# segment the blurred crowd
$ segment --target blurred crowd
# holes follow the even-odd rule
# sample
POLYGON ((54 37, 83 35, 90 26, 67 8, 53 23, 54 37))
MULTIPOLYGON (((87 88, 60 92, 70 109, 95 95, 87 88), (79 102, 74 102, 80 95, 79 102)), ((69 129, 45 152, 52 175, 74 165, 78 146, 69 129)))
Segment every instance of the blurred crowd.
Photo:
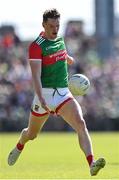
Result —
POLYGON ((71 74, 78 73, 82 73, 86 75, 90 79, 91 85, 88 95, 83 98, 79 100, 82 105, 83 109, 87 122, 87 123, 91 129, 95 130, 114 130, 119 129, 119 90, 118 92, 119 86, 119 70, 118 72, 119 66, 119 40, 118 38, 114 38, 113 41, 113 52, 111 56, 107 58, 103 59, 101 59, 99 53, 98 55, 97 46, 97 40, 95 36, 88 36, 84 33, 83 22, 81 21, 70 21, 67 27, 67 30, 65 34, 65 38, 68 52, 75 58, 76 62, 76 63, 73 68, 69 69, 71 74))
MULTIPOLYGON (((119 128, 119 87, 119 56, 118 52, 119 44, 115 42, 115 54, 107 59, 101 59, 97 52, 97 42, 95 37, 86 35, 83 29, 83 21, 70 21, 67 25, 64 36, 68 53, 75 58, 76 62, 72 67, 69 67, 69 75, 76 73, 83 73, 90 79, 91 85, 90 89, 87 95, 83 97, 76 97, 81 104, 86 122, 90 130, 118 130, 119 128)), ((0 28, 0 131, 8 131, 21 130, 27 123, 32 101, 33 95, 33 89, 31 73, 28 60, 28 47, 30 42, 22 42, 16 33, 12 26, 4 26, 0 28)), ((53 120, 57 117, 50 117, 48 122, 44 128, 44 129, 49 130, 72 130, 59 116, 57 122, 53 120)))
POLYGON ((32 90, 31 74, 27 58, 27 49, 28 43, 22 42, 16 34, 13 27, 9 26, 11 27, 2 27, 0 31, 0 121, 2 121, 1 126, 1 130, 5 129, 4 128, 4 127, 12 130, 12 129, 16 129, 22 128, 19 126, 24 126, 28 117, 28 114, 30 109, 33 91, 32 90))

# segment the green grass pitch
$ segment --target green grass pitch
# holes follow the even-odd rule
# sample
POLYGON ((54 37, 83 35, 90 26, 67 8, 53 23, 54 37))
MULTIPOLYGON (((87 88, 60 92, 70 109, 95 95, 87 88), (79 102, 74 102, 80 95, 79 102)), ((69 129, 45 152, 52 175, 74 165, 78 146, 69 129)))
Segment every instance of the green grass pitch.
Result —
POLYGON ((76 133, 48 133, 42 132, 37 138, 36 140, 28 142, 23 152, 15 165, 10 167, 7 163, 7 157, 10 151, 16 143, 19 137, 20 133, 12 134, 0 134, 0 179, 119 179, 119 133, 90 133, 93 142, 93 146, 95 154, 95 158, 101 157, 105 157, 107 163, 104 169, 101 170, 97 176, 93 177, 90 176, 87 162, 83 153, 79 147, 76 133))

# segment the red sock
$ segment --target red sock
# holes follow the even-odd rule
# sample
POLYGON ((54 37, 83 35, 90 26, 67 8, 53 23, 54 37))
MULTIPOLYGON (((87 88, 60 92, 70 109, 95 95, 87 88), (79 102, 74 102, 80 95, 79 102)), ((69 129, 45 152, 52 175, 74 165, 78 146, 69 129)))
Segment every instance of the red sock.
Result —
POLYGON ((24 147, 24 144, 18 143, 16 146, 18 150, 22 151, 24 147))
POLYGON ((91 165, 94 159, 94 156, 93 155, 89 155, 86 157, 88 162, 89 166, 91 165))

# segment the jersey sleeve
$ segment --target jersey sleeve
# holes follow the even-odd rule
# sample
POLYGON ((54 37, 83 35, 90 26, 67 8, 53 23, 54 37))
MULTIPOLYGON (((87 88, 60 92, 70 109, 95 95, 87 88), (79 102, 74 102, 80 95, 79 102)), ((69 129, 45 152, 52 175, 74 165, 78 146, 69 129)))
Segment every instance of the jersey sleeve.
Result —
POLYGON ((32 59, 33 60, 37 59, 35 60, 39 59, 42 60, 42 50, 39 45, 34 42, 32 43, 31 44, 29 47, 28 57, 30 61, 32 59))

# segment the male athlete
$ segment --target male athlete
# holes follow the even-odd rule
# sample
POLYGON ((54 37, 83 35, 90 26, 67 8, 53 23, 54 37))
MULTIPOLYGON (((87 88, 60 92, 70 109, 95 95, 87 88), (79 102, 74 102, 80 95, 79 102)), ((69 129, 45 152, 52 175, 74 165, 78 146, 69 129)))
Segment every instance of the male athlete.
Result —
POLYGON ((33 101, 29 121, 28 127, 22 130, 20 138, 14 149, 10 153, 8 157, 8 163, 10 166, 14 165, 21 153, 27 141, 35 139, 38 133, 41 129, 51 113, 54 113, 63 117, 66 122, 77 132, 80 146, 85 155, 89 165, 90 169, 91 177, 97 174, 101 168, 105 167, 105 162, 104 158, 99 158, 96 162, 94 159, 92 145, 90 137, 83 117, 82 110, 79 104, 76 100, 72 95, 68 88, 68 79, 67 64, 71 65, 74 61, 74 59, 68 55, 66 49, 65 44, 63 38, 57 36, 58 35, 60 16, 59 12, 55 9, 49 9, 44 12, 43 17, 43 22, 42 24, 45 32, 41 32, 37 39, 33 42, 31 44, 29 48, 29 60, 32 73, 33 80, 35 92, 34 100, 33 101))

